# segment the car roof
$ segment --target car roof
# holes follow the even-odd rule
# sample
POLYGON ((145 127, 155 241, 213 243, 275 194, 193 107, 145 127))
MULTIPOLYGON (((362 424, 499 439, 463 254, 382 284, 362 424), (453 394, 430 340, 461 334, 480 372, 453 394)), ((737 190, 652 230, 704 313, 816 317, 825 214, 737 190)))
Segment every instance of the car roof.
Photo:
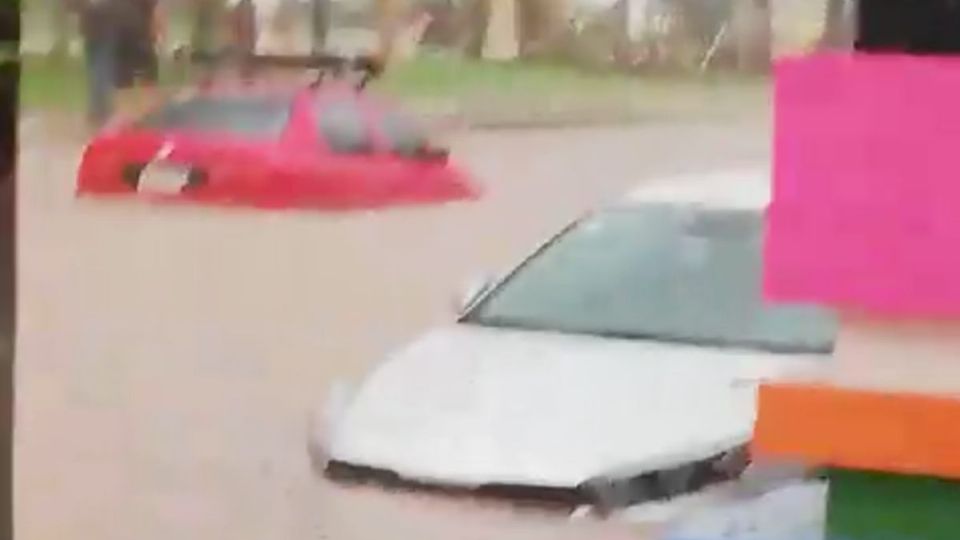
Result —
POLYGON ((297 95, 293 93, 280 90, 245 89, 226 89, 216 88, 214 89, 192 90, 181 92, 158 104, 157 110, 194 103, 226 103, 239 104, 248 103, 252 105, 259 103, 294 103, 297 95))
POLYGON ((769 170, 758 168, 752 169, 736 170, 670 177, 642 183, 621 200, 618 206, 634 207, 649 204, 662 204, 693 205, 719 209, 742 210, 763 210, 770 201, 771 185, 769 170))

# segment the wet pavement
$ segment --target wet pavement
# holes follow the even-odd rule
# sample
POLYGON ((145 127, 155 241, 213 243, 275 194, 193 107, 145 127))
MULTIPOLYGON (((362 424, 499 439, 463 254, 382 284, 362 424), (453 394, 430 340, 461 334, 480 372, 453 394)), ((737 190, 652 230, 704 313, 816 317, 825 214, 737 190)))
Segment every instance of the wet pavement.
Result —
POLYGON ((579 521, 572 526, 564 516, 495 504, 336 486, 311 478, 304 447, 308 408, 321 402, 329 382, 341 376, 354 380, 378 357, 434 322, 449 318, 457 286, 475 274, 508 266, 549 233, 584 210, 654 176, 763 162, 768 158, 767 127, 761 124, 661 124, 631 127, 473 133, 457 136, 455 154, 474 169, 490 193, 479 203, 345 215, 190 208, 159 208, 133 202, 75 201, 72 194, 73 171, 81 149, 76 144, 48 136, 40 120, 24 126, 20 187, 20 296, 16 489, 17 539, 34 540, 61 538, 109 540, 384 539, 614 539, 643 537, 636 525, 579 521))

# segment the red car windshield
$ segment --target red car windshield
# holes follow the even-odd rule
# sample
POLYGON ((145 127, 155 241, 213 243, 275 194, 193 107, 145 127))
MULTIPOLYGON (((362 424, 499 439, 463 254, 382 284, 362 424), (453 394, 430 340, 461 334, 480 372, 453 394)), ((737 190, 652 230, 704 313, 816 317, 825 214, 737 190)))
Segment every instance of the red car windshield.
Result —
POLYGON ((185 101, 170 103, 144 118, 137 126, 142 129, 161 131, 234 134, 246 138, 271 139, 279 137, 288 123, 291 114, 292 100, 279 98, 200 97, 196 97, 185 101))

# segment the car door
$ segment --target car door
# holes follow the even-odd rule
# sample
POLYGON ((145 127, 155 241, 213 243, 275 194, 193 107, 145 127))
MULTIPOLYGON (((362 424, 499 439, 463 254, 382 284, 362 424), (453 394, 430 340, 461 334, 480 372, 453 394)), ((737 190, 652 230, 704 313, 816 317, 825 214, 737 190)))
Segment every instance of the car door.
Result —
POLYGON ((262 97, 202 96, 179 102, 171 102, 140 122, 125 135, 124 140, 137 152, 128 154, 133 161, 123 172, 133 177, 124 179, 139 190, 165 194, 184 193, 188 187, 196 188, 191 193, 230 197, 253 193, 272 181, 270 164, 278 150, 289 123, 291 104, 287 97, 262 97))
POLYGON ((313 116, 318 136, 317 158, 314 162, 312 175, 316 190, 320 190, 329 201, 347 204, 368 204, 376 202, 377 194, 376 154, 377 148, 364 112, 356 100, 348 96, 323 101, 313 107, 313 116))
POLYGON ((380 113, 373 120, 375 133, 383 149, 379 166, 380 174, 394 196, 408 200, 421 200, 445 197, 448 192, 456 191, 458 179, 449 166, 446 150, 432 144, 425 130, 412 118, 400 112, 387 110, 380 113))

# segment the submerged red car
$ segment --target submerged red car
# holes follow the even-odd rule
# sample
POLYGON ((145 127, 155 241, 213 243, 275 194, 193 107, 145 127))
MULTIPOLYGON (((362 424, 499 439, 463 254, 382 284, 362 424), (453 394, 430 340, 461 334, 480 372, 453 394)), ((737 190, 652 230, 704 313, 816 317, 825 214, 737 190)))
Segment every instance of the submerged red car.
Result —
POLYGON ((88 145, 79 170, 77 190, 79 195, 144 195, 159 199, 280 208, 358 209, 407 204, 428 204, 476 198, 480 193, 466 173, 449 161, 447 149, 433 145, 419 124, 410 117, 368 95, 359 86, 336 80, 302 87, 209 89, 165 104, 139 120, 104 131, 88 145))

